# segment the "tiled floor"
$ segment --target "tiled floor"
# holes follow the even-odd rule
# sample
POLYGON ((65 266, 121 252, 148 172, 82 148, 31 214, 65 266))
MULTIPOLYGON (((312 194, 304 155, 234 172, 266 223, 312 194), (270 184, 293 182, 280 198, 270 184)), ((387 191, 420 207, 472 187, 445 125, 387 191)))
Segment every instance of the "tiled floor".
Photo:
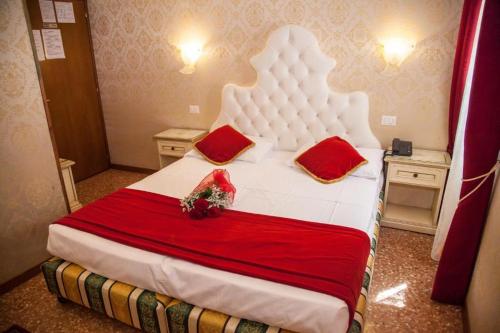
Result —
POLYGON ((128 185, 137 182, 147 176, 146 174, 112 169, 106 171, 82 181, 77 183, 76 185, 78 197, 82 205, 85 205, 93 201, 128 185))
MULTIPOLYGON (((369 297, 368 315, 364 333, 415 332, 462 332, 462 316, 460 307, 445 305, 433 302, 429 298, 436 265, 429 257, 432 244, 432 236, 386 228, 382 228, 375 263, 375 271, 369 297)), ((42 275, 40 274, 6 294, 0 297, 0 332, 15 323, 33 332, 137 332, 136 330, 109 318, 74 304, 60 304, 46 289, 42 275)), ((146 176, 142 174, 116 170, 110 170, 77 184, 77 189, 80 200, 84 205, 108 193, 137 181, 146 176)))
POLYGON ((382 227, 375 262, 374 275, 369 294, 367 323, 365 327, 365 333, 406 332, 462 332, 462 316, 461 307, 441 304, 431 300, 430 296, 437 263, 430 258, 430 254, 433 240, 432 236, 382 227))

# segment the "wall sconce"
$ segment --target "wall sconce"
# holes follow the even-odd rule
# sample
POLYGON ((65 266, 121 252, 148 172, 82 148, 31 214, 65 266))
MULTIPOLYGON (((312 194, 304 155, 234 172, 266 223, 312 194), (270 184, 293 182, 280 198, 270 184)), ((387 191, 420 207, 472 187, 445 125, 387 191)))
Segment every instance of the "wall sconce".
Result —
POLYGON ((396 66, 400 66, 402 62, 406 59, 415 48, 415 44, 407 39, 399 38, 391 38, 383 42, 384 53, 383 53, 385 61, 390 65, 396 66))
POLYGON ((186 74, 190 74, 194 73, 196 64, 203 52, 201 43, 197 42, 192 42, 184 44, 183 43, 180 47, 182 61, 184 62, 184 67, 180 71, 181 73, 186 74))

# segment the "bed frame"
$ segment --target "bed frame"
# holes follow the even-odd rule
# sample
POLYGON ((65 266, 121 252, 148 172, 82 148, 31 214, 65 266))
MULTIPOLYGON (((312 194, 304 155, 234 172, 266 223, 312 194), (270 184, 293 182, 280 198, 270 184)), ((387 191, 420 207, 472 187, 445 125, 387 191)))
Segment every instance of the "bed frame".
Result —
MULTIPOLYGON (((174 298, 137 287, 93 273, 76 264, 54 257, 42 264, 41 268, 49 291, 55 294, 62 303, 68 300, 109 316, 126 324, 147 332, 156 333, 191 333, 195 332, 226 333, 294 333, 287 330, 274 327, 258 322, 235 317, 212 310, 199 307, 174 298)), ((383 203, 383 192, 380 192, 374 232, 371 242, 371 249, 364 275, 360 296, 357 303, 354 318, 347 333, 359 333, 363 331, 363 327, 369 288, 373 272, 376 249, 379 234, 383 203)))
MULTIPOLYGON (((228 123, 247 135, 260 136, 272 140, 276 149, 295 151, 305 144, 317 142, 329 136, 337 135, 347 140, 355 147, 380 148, 380 144, 371 131, 368 118, 369 112, 368 96, 363 92, 339 93, 330 90, 326 78, 335 65, 335 61, 320 51, 317 40, 311 32, 299 26, 287 25, 273 32, 270 36, 264 50, 250 60, 257 73, 257 81, 253 87, 242 87, 231 84, 224 86, 222 96, 222 109, 212 129, 228 123)), ((76 264, 57 258, 53 258, 41 265, 49 291, 57 295, 60 301, 69 300, 104 314, 147 332, 190 333, 195 332, 234 332, 243 333, 266 332, 289 332, 282 329, 195 306, 176 299, 95 274, 76 264)), ((379 231, 382 203, 380 198, 374 233, 360 296, 349 332, 362 332, 367 296, 373 270, 375 252, 379 231)))

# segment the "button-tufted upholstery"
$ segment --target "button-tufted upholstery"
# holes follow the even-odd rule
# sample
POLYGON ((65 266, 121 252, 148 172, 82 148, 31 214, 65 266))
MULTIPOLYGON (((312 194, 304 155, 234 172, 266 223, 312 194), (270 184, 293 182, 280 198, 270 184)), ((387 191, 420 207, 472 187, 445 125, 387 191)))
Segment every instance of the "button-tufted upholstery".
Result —
POLYGON ((253 87, 242 87, 228 83, 223 89, 222 109, 212 129, 228 123, 248 135, 261 136, 273 140, 276 149, 295 151, 304 144, 317 142, 329 136, 338 135, 358 147, 379 148, 380 144, 371 131, 368 120, 369 105, 367 96, 364 92, 340 93, 331 91, 327 82, 327 76, 335 65, 335 61, 322 53, 315 37, 310 31, 296 25, 287 25, 273 32, 268 39, 266 47, 262 52, 251 59, 251 63, 257 72, 257 81, 253 87))

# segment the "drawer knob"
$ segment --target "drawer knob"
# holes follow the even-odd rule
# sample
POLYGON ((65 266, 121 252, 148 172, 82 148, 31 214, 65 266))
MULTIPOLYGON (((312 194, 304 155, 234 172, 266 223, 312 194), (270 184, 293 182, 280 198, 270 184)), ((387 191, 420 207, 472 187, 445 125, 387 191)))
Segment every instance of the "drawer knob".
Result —
POLYGON ((174 147, 172 145, 171 150, 174 150, 174 147))
POLYGON ((415 172, 413 175, 414 178, 417 178, 418 176, 417 172, 416 174, 415 172))

